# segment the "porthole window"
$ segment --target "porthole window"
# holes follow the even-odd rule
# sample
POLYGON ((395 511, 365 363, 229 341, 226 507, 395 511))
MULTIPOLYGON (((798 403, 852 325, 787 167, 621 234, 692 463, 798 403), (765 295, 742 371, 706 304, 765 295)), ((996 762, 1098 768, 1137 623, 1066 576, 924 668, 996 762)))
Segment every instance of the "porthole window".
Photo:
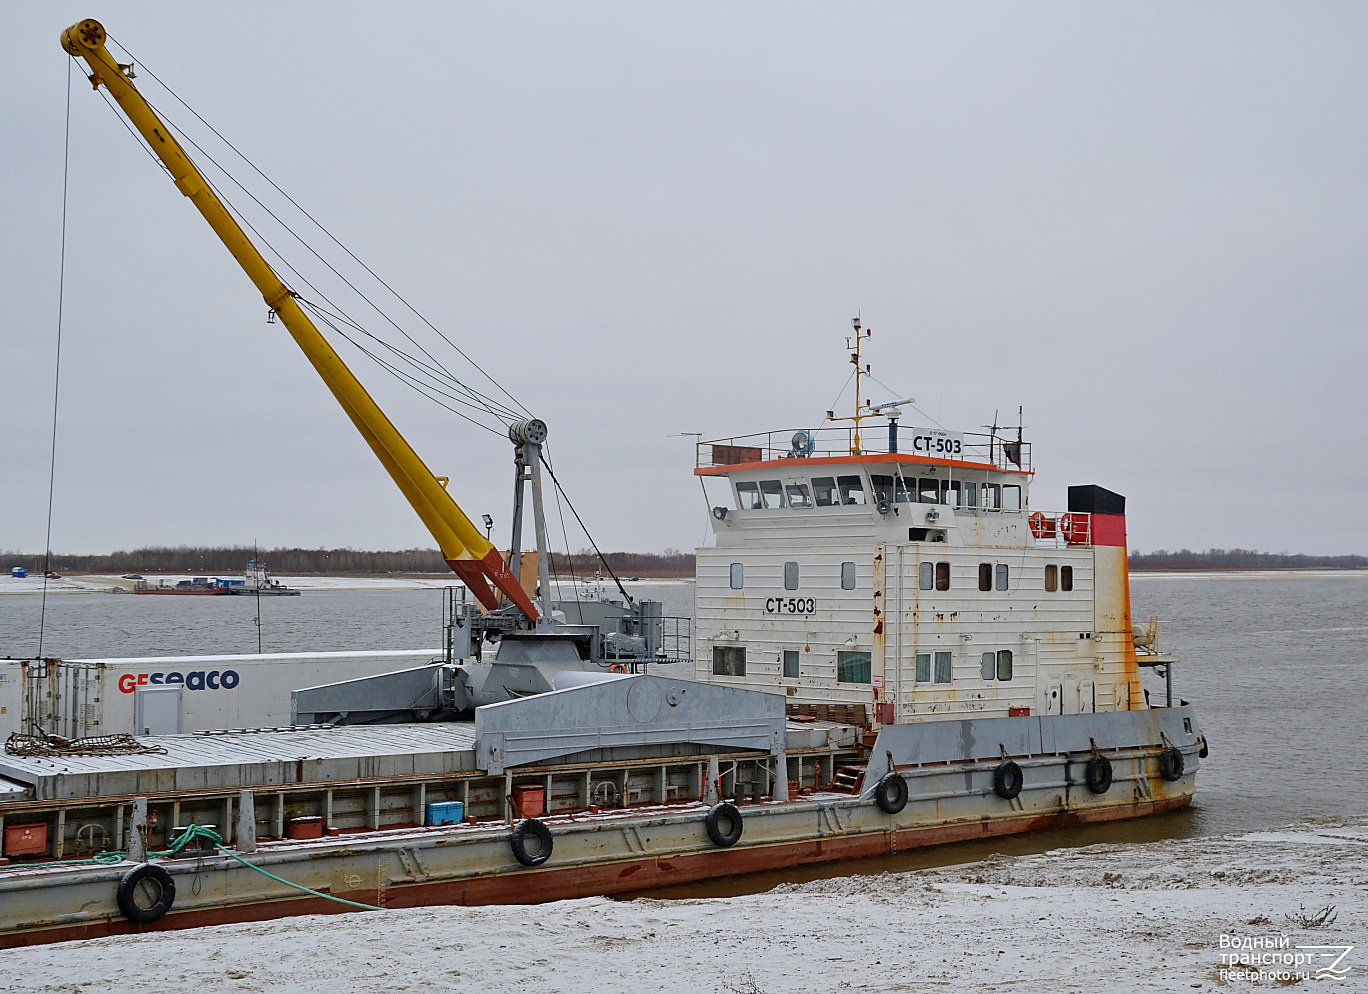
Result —
POLYGON ((1060 568, 1060 587, 1063 592, 1070 592, 1073 590, 1073 566, 1065 565, 1060 568))
POLYGON ((950 563, 944 561, 935 563, 935 589, 939 591, 946 591, 950 589, 950 563))
POLYGON ((789 561, 784 563, 784 588, 787 590, 795 590, 799 589, 799 564, 795 561, 789 561))
POLYGON ((1001 591, 1005 591, 1009 589, 1009 566, 1006 564, 996 564, 996 590, 1001 591))
POLYGON ((931 562, 923 562, 919 564, 918 580, 919 579, 918 585, 920 590, 932 590, 934 586, 934 582, 935 564, 931 562))
POLYGON ((841 588, 847 590, 851 590, 855 589, 856 583, 856 564, 852 561, 848 561, 841 564, 841 588))
POLYGON ((993 565, 990 563, 979 563, 979 591, 991 591, 993 582, 993 565))
POLYGON ((1057 592, 1059 584, 1059 567, 1055 564, 1048 564, 1045 566, 1044 579, 1044 587, 1047 592, 1057 592))
POLYGON ((730 588, 737 590, 743 589, 744 585, 744 565, 741 563, 732 563, 730 566, 730 588))
POLYGON ((1010 681, 1012 678, 1013 666, 1013 655, 1012 650, 999 650, 996 654, 996 676, 999 681, 1010 681))

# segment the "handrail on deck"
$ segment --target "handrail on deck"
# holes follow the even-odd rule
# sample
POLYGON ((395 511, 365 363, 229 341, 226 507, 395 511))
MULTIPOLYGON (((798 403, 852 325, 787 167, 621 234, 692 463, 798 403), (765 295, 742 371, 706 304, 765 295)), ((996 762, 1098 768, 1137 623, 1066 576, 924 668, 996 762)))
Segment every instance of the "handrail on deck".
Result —
POLYGON ((1031 443, 982 433, 948 433, 937 430, 930 436, 932 451, 922 452, 914 449, 919 429, 900 426, 895 440, 890 432, 866 428, 861 431, 861 444, 858 450, 854 447, 854 428, 841 427, 797 428, 698 441, 696 445, 696 467, 701 468, 790 459, 846 458, 863 455, 906 455, 910 459, 926 457, 979 464, 1007 471, 1032 473, 1031 443), (936 438, 959 443, 957 451, 935 451, 936 438))

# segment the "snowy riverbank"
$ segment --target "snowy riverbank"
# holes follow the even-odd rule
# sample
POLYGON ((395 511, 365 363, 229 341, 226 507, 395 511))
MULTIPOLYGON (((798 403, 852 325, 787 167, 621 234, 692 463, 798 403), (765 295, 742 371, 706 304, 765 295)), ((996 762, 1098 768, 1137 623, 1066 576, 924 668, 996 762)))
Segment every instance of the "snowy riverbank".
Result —
MULTIPOLYGON (((943 989, 1027 992, 1250 990, 1281 988, 1278 981, 1221 983, 1221 936, 1286 939, 1291 953, 1298 945, 1355 946, 1338 965, 1351 971, 1344 979, 1310 983, 1318 990, 1368 990, 1368 819, 1308 824, 1284 831, 1056 851, 909 873, 836 877, 742 897, 677 901, 588 899, 532 907, 430 908, 307 918, 99 940, 0 952, 0 992, 132 990, 150 982, 171 990, 289 992, 333 989, 357 992, 465 989, 485 991, 654 992, 886 991, 943 989), (1339 919, 1327 927, 1305 930, 1283 916, 1336 904, 1339 919)), ((1334 960, 1314 951, 1311 971, 1334 960)))
MULTIPOLYGON (((411 575, 351 576, 330 575, 296 576, 274 575, 274 579, 286 586, 300 591, 441 589, 459 583, 453 575, 411 575)), ((137 581, 113 575, 81 575, 73 574, 47 580, 48 594, 131 592, 137 581)), ((43 577, 31 575, 24 578, 0 577, 0 594, 13 593, 37 594, 43 591, 43 577)), ((693 579, 642 579, 622 581, 629 591, 654 587, 676 587, 692 585, 693 579)), ((193 574, 147 574, 146 580, 154 585, 161 581, 172 584, 193 574)), ((605 594, 616 597, 616 590, 610 579, 594 585, 580 584, 580 591, 602 588, 605 594)), ((567 597, 572 595, 572 585, 568 583, 556 587, 567 597)))

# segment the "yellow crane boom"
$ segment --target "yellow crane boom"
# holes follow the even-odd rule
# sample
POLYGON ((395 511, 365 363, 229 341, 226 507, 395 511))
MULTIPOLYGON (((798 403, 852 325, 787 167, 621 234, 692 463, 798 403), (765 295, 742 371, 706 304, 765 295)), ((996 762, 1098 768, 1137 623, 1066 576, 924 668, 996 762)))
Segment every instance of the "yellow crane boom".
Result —
POLYGON ((294 339, 438 543, 445 561, 486 607, 493 609, 499 602, 487 579, 534 621, 539 613, 496 549, 475 526, 359 382, 296 301, 296 296, 270 267, 178 143, 105 46, 106 32, 99 22, 87 18, 61 34, 62 49, 88 63, 93 87, 105 86, 129 120, 168 169, 177 187, 197 208, 263 296, 294 339))

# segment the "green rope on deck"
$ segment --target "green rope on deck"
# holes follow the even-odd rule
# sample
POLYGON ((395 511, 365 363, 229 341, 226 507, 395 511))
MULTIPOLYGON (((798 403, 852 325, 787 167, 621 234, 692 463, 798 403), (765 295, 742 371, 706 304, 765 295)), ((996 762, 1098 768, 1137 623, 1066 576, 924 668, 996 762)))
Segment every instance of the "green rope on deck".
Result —
POLYGON ((312 895, 323 898, 342 904, 365 910, 380 911, 384 909, 378 907, 344 899, 306 887, 278 876, 250 862, 238 854, 220 845, 219 851, 247 867, 273 880, 312 895))
MULTIPOLYGON (((206 840, 218 851, 243 865, 275 881, 311 895, 363 910, 380 911, 382 908, 333 896, 282 878, 252 863, 224 846, 222 837, 212 829, 192 824, 172 842, 168 850, 147 853, 149 858, 158 858, 176 855, 192 843, 201 839, 206 840)), ((128 859, 125 851, 114 850, 97 854, 88 859, 76 860, 65 860, 21 864, 22 868, 33 868, 51 866, 67 866, 96 864, 114 866, 128 859)))

